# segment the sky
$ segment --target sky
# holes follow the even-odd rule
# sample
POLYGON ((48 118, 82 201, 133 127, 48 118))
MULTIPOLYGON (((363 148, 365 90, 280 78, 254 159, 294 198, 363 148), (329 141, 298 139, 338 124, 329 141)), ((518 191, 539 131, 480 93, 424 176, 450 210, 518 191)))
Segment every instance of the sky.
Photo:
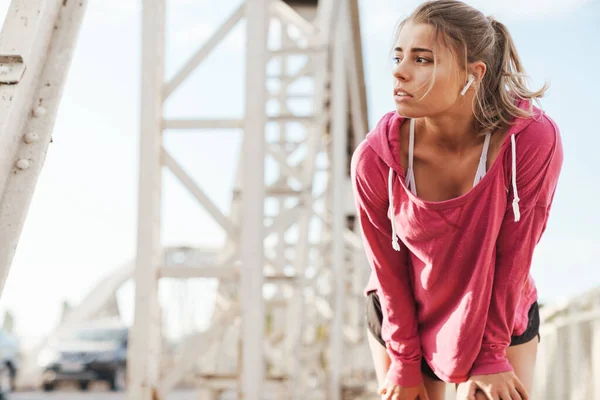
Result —
MULTIPOLYGON (((131 261, 135 254, 136 237, 140 80, 140 0, 91 0, 89 5, 66 85, 51 144, 0 303, 0 311, 9 310, 15 314, 17 333, 30 339, 50 332, 57 322, 64 299, 76 305, 103 276, 131 261)), ((600 59, 600 0, 547 1, 485 0, 468 2, 507 24, 535 88, 547 80, 552 85, 542 107, 560 126, 565 153, 564 168, 546 234, 536 250, 532 269, 543 303, 554 303, 600 285, 600 218, 596 201, 600 196, 600 179, 594 164, 600 144, 600 132, 594 120, 600 107, 600 82, 595 78, 600 59)), ((170 97, 164 107, 166 118, 242 118, 244 103, 244 26, 242 22, 182 87, 170 97)), ((225 214, 229 209, 241 135, 235 131, 166 132, 165 145, 225 214)), ((390 94, 391 66, 388 54, 394 23, 417 7, 417 1, 362 0, 360 4, 370 128, 395 105, 390 94)), ((207 0, 168 0, 166 77, 170 77, 238 5, 239 0, 221 0, 217 6, 207 0)), ((218 246, 224 239, 224 233, 169 174, 165 174, 163 209, 163 245, 218 246)), ((0 0, 0 11, 5 12, 9 0, 0 0)))

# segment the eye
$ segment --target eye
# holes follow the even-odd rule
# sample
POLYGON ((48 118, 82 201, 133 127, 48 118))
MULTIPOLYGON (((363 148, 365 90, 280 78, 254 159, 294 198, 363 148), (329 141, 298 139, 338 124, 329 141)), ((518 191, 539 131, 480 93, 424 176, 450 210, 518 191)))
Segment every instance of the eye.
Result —
POLYGON ((430 63, 431 61, 427 59, 422 57, 418 57, 417 59, 417 63, 430 63))
POLYGON ((396 56, 395 58, 394 56, 392 60, 393 64, 399 64, 401 62, 401 58, 396 56))

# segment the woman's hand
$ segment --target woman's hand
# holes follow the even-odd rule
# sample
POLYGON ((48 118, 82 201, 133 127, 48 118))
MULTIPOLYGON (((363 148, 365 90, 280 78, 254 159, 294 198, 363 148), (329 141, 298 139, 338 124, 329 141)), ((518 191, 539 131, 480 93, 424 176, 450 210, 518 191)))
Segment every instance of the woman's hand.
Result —
POLYGON ((386 380, 383 386, 379 389, 379 393, 381 396, 381 400, 429 400, 424 386, 422 383, 420 386, 410 387, 401 387, 394 384, 386 380))
POLYGON ((487 400, 528 400, 529 397, 525 388, 514 372, 505 372, 496 374, 472 376, 468 381, 460 384, 457 391, 457 400, 476 400, 475 394, 478 390, 484 393, 487 400))

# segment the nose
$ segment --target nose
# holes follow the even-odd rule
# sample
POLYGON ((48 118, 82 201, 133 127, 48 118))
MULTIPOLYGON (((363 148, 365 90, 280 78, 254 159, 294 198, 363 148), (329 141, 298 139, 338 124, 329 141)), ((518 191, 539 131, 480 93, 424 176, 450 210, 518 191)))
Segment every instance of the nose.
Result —
POLYGON ((393 71, 392 69, 393 76, 397 79, 401 81, 407 81, 409 78, 409 72, 405 63, 403 59, 393 65, 393 71))

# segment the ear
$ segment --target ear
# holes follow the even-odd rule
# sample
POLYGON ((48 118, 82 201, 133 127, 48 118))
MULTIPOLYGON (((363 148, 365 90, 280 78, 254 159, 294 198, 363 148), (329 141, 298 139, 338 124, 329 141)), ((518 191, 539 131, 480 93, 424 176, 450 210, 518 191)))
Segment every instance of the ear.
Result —
POLYGON ((473 75, 474 75, 476 84, 480 84, 486 74, 487 68, 486 64, 480 61, 476 61, 478 62, 471 63, 469 66, 469 73, 473 75))

